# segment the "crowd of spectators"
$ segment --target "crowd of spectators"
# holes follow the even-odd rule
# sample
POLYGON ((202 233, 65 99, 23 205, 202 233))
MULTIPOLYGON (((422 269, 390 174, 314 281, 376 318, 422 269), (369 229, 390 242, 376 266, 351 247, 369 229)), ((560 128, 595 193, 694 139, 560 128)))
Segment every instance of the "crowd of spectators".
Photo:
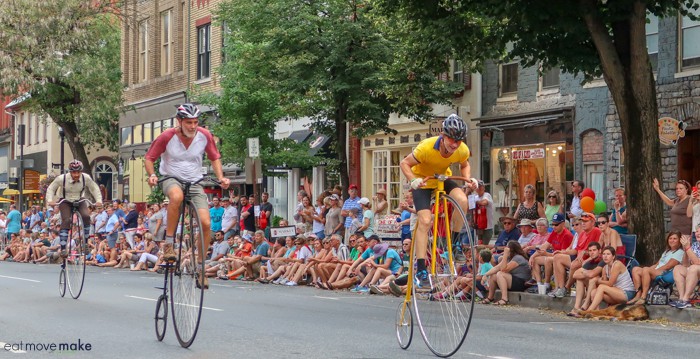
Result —
MULTIPOLYGON (((481 182, 473 194, 472 225, 479 219, 474 210, 486 210, 482 226, 476 225, 477 258, 472 258, 466 250, 464 270, 458 280, 443 293, 433 293, 432 300, 465 299, 471 288, 476 286, 477 300, 498 305, 508 305, 508 291, 530 291, 561 299, 575 290, 576 301, 570 315, 578 316, 580 311, 596 309, 604 302, 608 304, 643 302, 654 282, 660 279, 677 287, 678 299, 670 303, 677 308, 689 308, 700 276, 700 196, 686 181, 677 181, 676 198, 670 199, 654 184, 663 202, 671 207, 671 230, 666 238, 667 248, 657 263, 647 267, 639 266, 629 270, 620 255, 626 253, 620 234, 627 234, 625 191, 618 188, 610 213, 592 214, 573 207, 565 208, 556 192, 549 192, 546 206, 534 200, 534 187, 525 187, 525 196, 514 215, 505 215, 500 218, 502 228, 493 242, 493 201, 481 182)), ((214 235, 206 257, 205 272, 207 276, 223 280, 251 281, 289 286, 307 285, 326 290, 348 289, 352 292, 402 295, 407 279, 412 229, 415 225, 415 212, 410 191, 396 209, 389 210, 384 190, 380 189, 372 199, 358 196, 358 187, 352 184, 344 201, 339 187, 324 192, 314 200, 303 190, 298 192, 293 224, 283 218, 276 225, 280 227, 294 225, 297 235, 271 239, 273 212, 268 195, 213 198, 210 204, 211 228, 214 235), (388 212, 396 213, 401 229, 401 241, 384 241, 376 234, 375 217, 388 212)), ((168 201, 154 204, 140 212, 133 203, 113 202, 99 203, 91 208, 89 264, 102 267, 127 268, 134 271, 159 271, 163 253, 173 248, 163 242, 168 201)), ((58 261, 60 217, 57 207, 45 209, 35 206, 20 214, 13 206, 9 213, 0 212, 0 235, 5 243, 0 260, 28 263, 54 263, 58 261)), ((584 185, 581 181, 575 181, 571 192, 584 185)))

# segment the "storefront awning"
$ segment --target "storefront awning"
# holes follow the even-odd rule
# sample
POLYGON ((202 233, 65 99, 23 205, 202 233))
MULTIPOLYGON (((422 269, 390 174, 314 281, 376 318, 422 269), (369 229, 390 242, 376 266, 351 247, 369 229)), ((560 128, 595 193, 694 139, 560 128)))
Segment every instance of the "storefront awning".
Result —
POLYGON ((14 201, 3 197, 0 197, 0 203, 14 203, 14 201))
MULTIPOLYGON (((19 191, 14 189, 8 189, 10 188, 6 189, 5 189, 2 194, 4 196, 10 196, 19 195, 19 191)), ((22 194, 26 195, 27 194, 38 194, 41 192, 37 190, 32 190, 24 189, 22 193, 22 194)))
POLYGON ((298 131, 294 131, 287 137, 299 143, 300 143, 304 141, 311 135, 311 131, 307 130, 300 130, 298 131))

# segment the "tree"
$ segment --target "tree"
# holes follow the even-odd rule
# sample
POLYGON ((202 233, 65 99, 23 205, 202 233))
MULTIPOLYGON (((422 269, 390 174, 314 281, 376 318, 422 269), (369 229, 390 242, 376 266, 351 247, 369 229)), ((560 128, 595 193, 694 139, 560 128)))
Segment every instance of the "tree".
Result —
POLYGON ((679 13, 686 15, 689 9, 697 10, 698 4, 693 0, 680 1, 602 0, 586 0, 547 2, 523 0, 457 0, 448 2, 437 0, 378 0, 377 5, 387 12, 406 19, 422 37, 431 38, 429 45, 416 55, 427 58, 452 50, 456 58, 479 64, 488 59, 500 59, 505 53, 506 45, 512 46, 512 51, 507 56, 520 59, 521 66, 542 65, 544 69, 558 66, 569 73, 582 73, 587 80, 602 74, 616 106, 622 133, 624 152, 631 155, 625 156, 625 183, 630 184, 627 188, 630 229, 639 236, 638 256, 644 263, 652 263, 659 257, 663 249, 664 228, 662 204, 652 188, 650 178, 661 178, 660 149, 656 122, 658 117, 655 81, 647 52, 645 30, 647 11, 661 17, 679 13))
POLYGON ((86 172, 92 171, 87 155, 90 148, 107 148, 115 152, 118 146, 118 124, 119 110, 123 105, 120 63, 120 36, 119 23, 116 19, 115 2, 107 0, 44 0, 40 1, 14 0, 3 3, 3 9, 0 13, 0 53, 0 87, 4 94, 19 96, 27 92, 32 96, 23 106, 42 115, 48 115, 56 124, 64 129, 68 144, 74 157, 84 163, 86 172))
MULTIPOLYGON (((347 188, 349 181, 346 147, 347 142, 346 129, 349 124, 354 134, 360 137, 382 131, 394 132, 388 125, 389 115, 393 112, 407 115, 419 120, 430 118, 431 103, 447 103, 456 91, 456 85, 436 80, 435 72, 402 60, 410 57, 407 46, 400 41, 400 34, 390 29, 391 18, 380 17, 365 0, 349 1, 243 0, 225 2, 221 6, 218 16, 231 31, 226 40, 226 64, 222 66, 224 97, 219 109, 228 115, 222 117, 223 126, 235 132, 252 131, 251 127, 261 130, 260 137, 269 136, 276 120, 287 118, 312 118, 312 128, 333 138, 342 185, 347 188)), ((279 154, 292 159, 298 157, 292 152, 279 154)), ((443 56, 442 70, 447 69, 447 58, 443 56)), ((289 148, 289 142, 281 148, 289 148)))

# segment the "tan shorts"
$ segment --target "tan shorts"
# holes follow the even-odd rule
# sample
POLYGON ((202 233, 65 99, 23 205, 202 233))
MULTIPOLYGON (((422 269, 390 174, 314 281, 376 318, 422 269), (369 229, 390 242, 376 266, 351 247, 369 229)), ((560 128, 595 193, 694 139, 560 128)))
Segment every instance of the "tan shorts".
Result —
POLYGON ((260 271, 261 266, 262 266, 260 261, 257 261, 251 265, 253 271, 253 275, 256 276, 260 271))
MULTIPOLYGON (((209 209, 207 196, 205 194, 202 186, 198 184, 190 187, 190 197, 194 204, 197 209, 209 209)), ((166 196, 171 188, 171 187, 176 186, 183 188, 183 184, 172 178, 170 178, 161 183, 161 187, 166 196)))

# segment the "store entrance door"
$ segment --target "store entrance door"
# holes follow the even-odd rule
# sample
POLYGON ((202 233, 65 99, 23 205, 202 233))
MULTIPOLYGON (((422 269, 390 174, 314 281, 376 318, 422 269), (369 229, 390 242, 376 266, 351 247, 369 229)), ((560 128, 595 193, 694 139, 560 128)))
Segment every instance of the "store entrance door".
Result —
POLYGON ((696 155, 700 152, 700 129, 686 131, 686 136, 678 140, 678 179, 682 179, 694 183, 700 179, 700 156, 696 155))

